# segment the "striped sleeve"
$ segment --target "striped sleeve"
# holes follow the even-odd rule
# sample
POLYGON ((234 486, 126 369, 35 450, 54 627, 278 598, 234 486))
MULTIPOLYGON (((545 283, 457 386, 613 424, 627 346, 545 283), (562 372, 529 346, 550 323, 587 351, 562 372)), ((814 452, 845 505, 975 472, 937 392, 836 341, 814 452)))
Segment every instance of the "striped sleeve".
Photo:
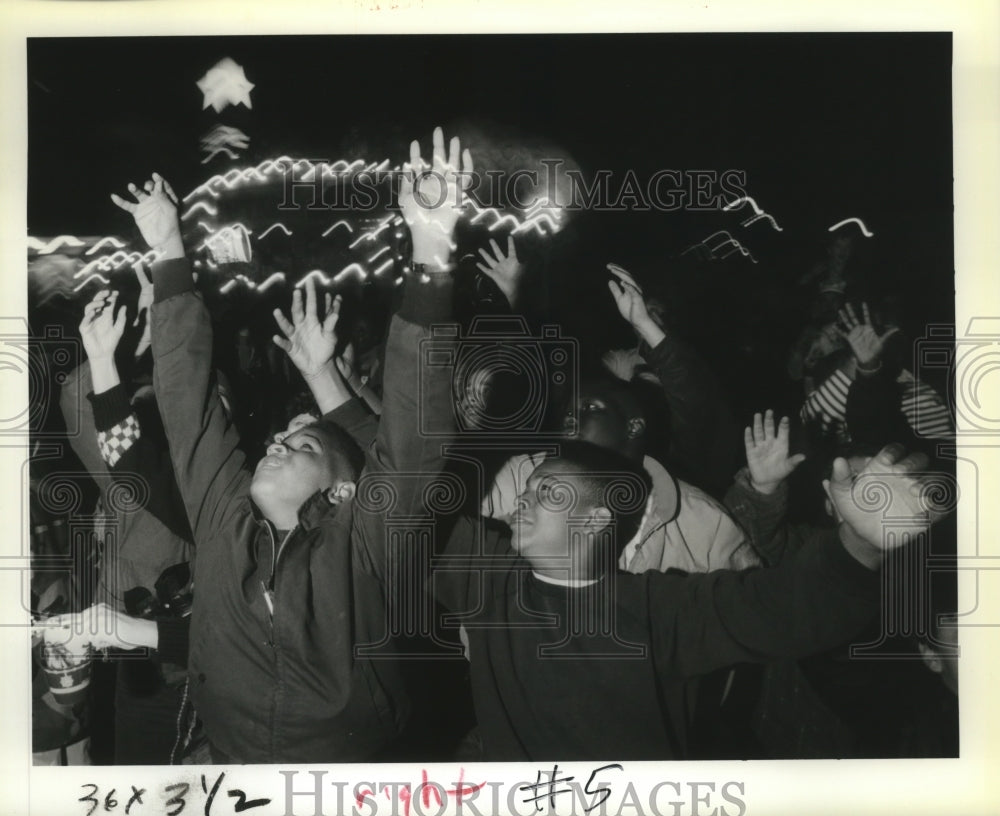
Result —
POLYGON ((803 422, 818 422, 825 434, 833 427, 843 425, 846 415, 847 396, 853 379, 838 368, 829 378, 808 395, 800 412, 803 422))
POLYGON ((951 437, 955 432, 950 411, 944 401, 934 389, 925 383, 916 381, 910 372, 904 370, 899 379, 903 386, 903 392, 901 400, 901 409, 913 431, 919 436, 927 438, 951 437))

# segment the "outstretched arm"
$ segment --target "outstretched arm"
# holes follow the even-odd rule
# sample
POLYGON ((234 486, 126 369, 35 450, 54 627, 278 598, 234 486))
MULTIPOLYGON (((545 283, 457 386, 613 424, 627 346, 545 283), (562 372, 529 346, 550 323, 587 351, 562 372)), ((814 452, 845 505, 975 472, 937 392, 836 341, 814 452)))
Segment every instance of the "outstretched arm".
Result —
POLYGON ((680 470, 680 476, 719 496, 729 483, 737 465, 735 446, 728 441, 736 438, 737 428, 718 382, 705 363, 687 346, 658 324, 649 313, 641 287, 627 271, 615 264, 608 264, 607 268, 617 280, 608 281, 608 285, 620 314, 629 322, 642 344, 643 355, 659 379, 670 410, 670 443, 671 465, 680 470))
POLYGON ((684 674, 697 674, 736 662, 805 656, 841 644, 859 631, 877 612, 881 583, 877 572, 886 551, 904 544, 908 536, 884 536, 884 518, 908 525, 909 536, 925 535, 931 520, 921 501, 921 472, 927 460, 919 454, 907 456, 900 446, 887 446, 855 476, 844 459, 836 459, 831 480, 824 484, 841 521, 836 531, 812 531, 805 543, 772 569, 737 573, 725 572, 692 577, 670 587, 650 586, 650 605, 658 624, 654 630, 665 633, 659 648, 681 666, 684 674), (865 506, 873 491, 885 506, 865 506))
MULTIPOLYGON (((445 184, 443 191, 414 190, 414 179, 404 178, 400 191, 400 207, 411 232, 413 247, 413 273, 407 278, 401 307, 391 322, 386 348, 382 414, 375 442, 369 453, 365 477, 375 484, 388 479, 395 495, 391 515, 412 516, 421 512, 426 486, 443 470, 445 434, 453 428, 451 385, 452 368, 447 365, 426 365, 421 353, 422 344, 432 336, 431 326, 452 320, 452 236, 458 216, 461 193, 473 166, 467 149, 463 155, 458 138, 453 138, 446 158, 443 132, 437 127, 433 140, 433 172, 428 183, 445 184), (435 433, 423 433, 433 426, 435 433)), ((366 546, 377 567, 385 557, 385 516, 363 511, 365 483, 359 484, 358 521, 366 546)), ((418 142, 411 143, 409 168, 415 175, 425 168, 418 142)))
POLYGON ((222 539, 213 534, 248 493, 250 481, 236 431, 226 416, 218 396, 212 364, 212 334, 209 314, 200 296, 195 293, 190 264, 185 257, 178 220, 176 196, 162 177, 155 173, 141 190, 133 184, 128 185, 135 202, 111 195, 116 204, 132 214, 145 240, 159 255, 153 266, 154 303, 151 309, 154 386, 171 453, 174 470, 197 546, 206 546, 222 539))
MULTIPOLYGON (((118 293, 105 290, 98 293, 85 308, 80 328, 81 336, 92 374, 93 391, 87 395, 93 410, 93 417, 100 453, 113 483, 128 483, 129 477, 136 475, 145 482, 147 499, 143 508, 185 542, 191 542, 192 536, 167 450, 154 442, 148 433, 144 435, 142 425, 117 372, 114 356, 125 328, 127 310, 123 305, 115 316, 118 293)), ((126 513, 122 533, 127 534, 131 520, 126 513)))

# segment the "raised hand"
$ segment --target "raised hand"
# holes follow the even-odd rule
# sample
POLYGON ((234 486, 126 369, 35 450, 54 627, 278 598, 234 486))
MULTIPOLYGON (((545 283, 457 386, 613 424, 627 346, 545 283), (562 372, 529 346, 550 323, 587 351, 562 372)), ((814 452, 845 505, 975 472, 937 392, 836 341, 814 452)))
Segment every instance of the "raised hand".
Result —
POLYGON ((633 349, 615 349, 607 351, 602 357, 602 365, 612 374, 616 377, 627 382, 631 381, 635 374, 635 370, 643 361, 641 356, 637 350, 633 349))
POLYGON ((490 244, 493 250, 492 256, 483 248, 478 249, 485 262, 477 262, 477 268, 493 280, 504 294, 512 307, 515 303, 518 295, 520 281, 526 268, 520 262, 517 256, 513 235, 508 235, 507 254, 505 255, 495 240, 490 239, 490 244))
POLYGON ((790 425, 788 417, 782 417, 776 431, 773 411, 768 409, 763 417, 760 413, 755 413, 752 427, 745 427, 744 439, 748 466, 752 486, 759 492, 767 494, 773 493, 784 479, 788 477, 801 462, 806 458, 804 454, 789 455, 789 429, 790 425))
POLYGON ((920 476, 929 463, 927 457, 920 453, 908 453, 901 444, 887 445, 855 475, 846 459, 840 457, 834 460, 831 477, 823 485, 840 521, 849 527, 851 533, 879 551, 894 549, 906 543, 903 535, 886 536, 884 519, 893 518, 895 526, 908 526, 911 536, 927 529, 931 522, 930 514, 921 499, 922 490, 920 476))
POLYGON ((85 306, 83 319, 79 327, 84 348, 92 365, 96 365, 103 361, 113 360, 115 352, 124 332, 126 323, 126 309, 123 305, 115 318, 115 309, 118 297, 118 291, 102 290, 85 306))
POLYGON ((135 202, 128 201, 112 193, 111 198, 116 205, 132 214, 141 234, 148 245, 159 253, 161 259, 183 257, 183 245, 181 239, 177 208, 178 200, 168 182, 155 172, 140 190, 134 183, 128 183, 128 189, 135 199, 135 202))
POLYGON ((439 126, 433 133, 432 165, 428 165, 422 160, 419 142, 415 140, 410 144, 410 159, 402 176, 399 194, 399 202, 403 216, 410 228, 413 241, 413 263, 425 264, 437 269, 446 269, 451 251, 451 240, 455 225, 461 213, 461 194, 471 184, 473 165, 470 151, 461 151, 460 140, 456 137, 451 138, 446 158, 443 131, 439 126))
POLYGON ((629 322, 639 337, 653 348, 665 337, 663 330, 654 321, 647 308, 642 289, 630 274, 623 267, 610 262, 606 268, 618 279, 608 281, 608 286, 622 317, 629 322))
POLYGON ((315 283, 312 278, 307 278, 304 287, 306 292, 304 309, 301 288, 295 287, 291 309, 291 323, 286 319, 279 308, 273 312, 276 321, 284 336, 274 335, 273 340, 289 357, 307 381, 328 370, 333 357, 337 340, 335 329, 339 316, 341 299, 339 295, 331 301, 327 296, 328 307, 324 319, 320 321, 317 314, 315 283))
POLYGON ((880 336, 873 327, 869 310, 867 303, 862 303, 863 320, 859 321, 852 306, 848 304, 839 311, 840 320, 843 325, 835 327, 839 334, 847 341, 860 367, 869 370, 877 368, 880 362, 885 340, 899 329, 891 328, 880 336))

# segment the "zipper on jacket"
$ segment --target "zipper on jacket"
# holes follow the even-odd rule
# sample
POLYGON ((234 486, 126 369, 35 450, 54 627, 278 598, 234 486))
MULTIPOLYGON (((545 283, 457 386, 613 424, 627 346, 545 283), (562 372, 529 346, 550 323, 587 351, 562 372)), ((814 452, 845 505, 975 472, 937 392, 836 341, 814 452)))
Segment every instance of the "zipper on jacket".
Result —
POLYGON ((277 565, 281 554, 290 538, 291 538, 293 534, 298 528, 297 524, 292 530, 288 531, 278 548, 274 558, 272 569, 272 588, 274 585, 277 565))

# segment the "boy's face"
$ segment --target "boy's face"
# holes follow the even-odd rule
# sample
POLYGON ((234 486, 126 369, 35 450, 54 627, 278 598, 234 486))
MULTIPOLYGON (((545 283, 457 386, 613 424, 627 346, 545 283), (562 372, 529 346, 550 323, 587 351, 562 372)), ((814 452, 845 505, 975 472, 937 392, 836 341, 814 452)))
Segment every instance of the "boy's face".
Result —
POLYGON ((547 557, 567 557, 570 552, 570 532, 585 521, 591 509, 583 493, 583 488, 571 466, 557 460, 546 460, 533 471, 517 501, 517 507, 510 520, 512 532, 512 547, 530 561, 547 557))
MULTIPOLYGON (((296 510, 311 496, 319 490, 328 488, 334 485, 336 478, 329 450, 330 443, 321 432, 312 429, 307 425, 284 435, 279 435, 280 439, 267 447, 267 455, 258 463, 253 476, 251 495, 261 508, 279 506, 288 510, 296 510)), ((289 425, 298 424, 298 417, 289 425)))
POLYGON ((634 441, 635 431, 641 428, 634 422, 639 419, 638 411, 629 411, 610 389, 600 382, 589 382, 582 385, 576 405, 577 420, 569 412, 564 419, 564 435, 573 438, 610 449, 622 451, 634 441))

